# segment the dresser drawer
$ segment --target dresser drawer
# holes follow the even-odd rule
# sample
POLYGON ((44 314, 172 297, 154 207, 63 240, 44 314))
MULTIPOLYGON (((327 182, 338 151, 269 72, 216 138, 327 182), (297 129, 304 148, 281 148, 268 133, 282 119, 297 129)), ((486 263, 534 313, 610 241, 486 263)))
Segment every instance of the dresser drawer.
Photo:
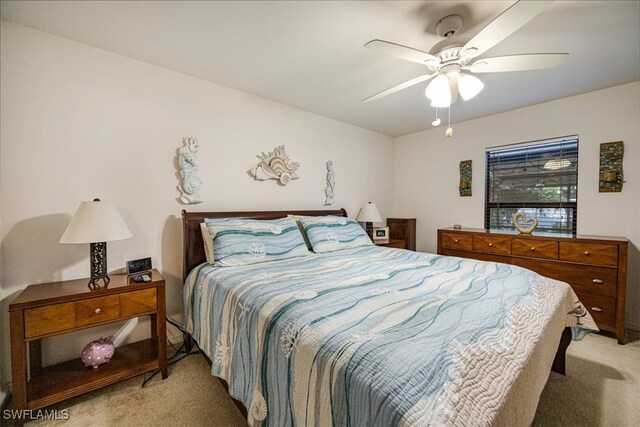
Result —
POLYGON ((617 270, 609 268, 589 266, 559 262, 532 260, 512 258, 512 264, 532 270, 544 276, 568 283, 572 287, 575 292, 583 292, 596 295, 615 297, 617 293, 617 270))
POLYGON ((616 299, 612 298, 581 293, 577 293, 578 297, 582 303, 589 312, 599 328, 610 330, 615 329, 616 303, 616 299))
POLYGON ((487 253, 511 255, 511 238, 509 237, 488 236, 482 235, 473 236, 473 250, 487 253))
POLYGON ((526 239, 520 239, 514 238, 512 241, 512 255, 523 256, 532 258, 553 259, 558 259, 558 242, 553 241, 526 239))
POLYGON ((120 317, 120 312, 119 295, 111 295, 109 296, 80 300, 75 302, 76 320, 76 326, 80 327, 83 326, 105 322, 116 319, 120 317))
POLYGON ((157 308, 157 301, 156 288, 152 288, 133 292, 124 293, 120 295, 120 317, 127 317, 155 312, 157 308))
POLYGON ((614 245, 577 243, 560 242, 559 258, 562 260, 600 265, 617 266, 618 264, 618 247, 614 245))
POLYGON ((460 250, 464 250, 471 251, 473 248, 473 237, 472 235, 457 233, 441 233, 441 245, 443 248, 460 250))
POLYGON ((26 338, 31 338, 57 332, 73 329, 75 326, 76 317, 75 306, 73 302, 46 306, 24 310, 25 332, 26 338))

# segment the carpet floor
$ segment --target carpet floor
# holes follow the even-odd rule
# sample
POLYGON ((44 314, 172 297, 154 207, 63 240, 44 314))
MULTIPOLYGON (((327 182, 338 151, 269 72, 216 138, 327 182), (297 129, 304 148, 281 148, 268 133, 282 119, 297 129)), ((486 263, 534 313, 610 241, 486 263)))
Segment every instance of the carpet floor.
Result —
MULTIPOLYGON (((161 381, 158 375, 141 388, 142 376, 57 404, 49 409, 68 410, 69 420, 65 422, 36 421, 26 424, 30 426, 64 425, 69 426, 133 426, 137 427, 156 426, 206 426, 227 427, 246 426, 246 422, 217 380, 210 375, 210 368, 200 355, 192 355, 171 366, 168 379, 161 381)), ((640 426, 640 340, 637 336, 625 346, 619 346, 613 338, 590 334, 583 341, 571 343, 568 352, 566 376, 551 373, 549 380, 542 394, 533 426, 640 426)))

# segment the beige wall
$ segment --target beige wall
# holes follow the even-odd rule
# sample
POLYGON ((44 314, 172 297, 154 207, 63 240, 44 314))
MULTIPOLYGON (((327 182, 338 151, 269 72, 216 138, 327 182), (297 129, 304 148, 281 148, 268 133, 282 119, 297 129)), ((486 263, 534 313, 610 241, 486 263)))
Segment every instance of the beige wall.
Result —
MULTIPOLYGON (((392 138, 261 98, 7 22, 3 21, 1 53, 1 247, 3 307, 2 386, 8 379, 9 355, 6 307, 25 285, 88 276, 88 245, 62 245, 57 242, 80 202, 98 197, 111 201, 120 211, 135 237, 108 245, 109 270, 118 269, 129 259, 149 256, 166 277, 168 312, 174 316, 181 312, 182 237, 176 175, 175 156, 183 136, 197 136, 200 142, 200 176, 204 182, 200 193, 205 203, 187 208, 198 211, 304 209, 323 209, 326 160, 333 159, 336 176, 335 208, 344 207, 353 217, 367 200, 376 201, 383 217, 391 214, 391 192, 392 138), (254 182, 245 172, 257 162, 256 155, 284 143, 292 159, 301 163, 299 178, 283 188, 274 182, 254 182)), ((45 341, 46 362, 77 357, 86 341, 115 332, 113 327, 45 341)), ((147 333, 139 327, 132 335, 133 339, 147 333)))
POLYGON ((438 228, 461 224, 466 227, 484 227, 484 151, 488 147, 575 134, 579 134, 579 152, 578 233, 587 234, 627 236, 630 241, 629 268, 626 317, 628 326, 640 329, 640 222, 638 218, 640 211, 640 83, 636 82, 465 122, 453 124, 454 136, 446 139, 443 127, 395 138, 394 147, 394 216, 417 216, 417 250, 435 252, 437 240, 436 232, 438 228), (625 144, 624 170, 626 182, 621 193, 598 193, 599 143, 620 140, 625 144), (459 161, 473 159, 473 197, 458 197, 459 161))

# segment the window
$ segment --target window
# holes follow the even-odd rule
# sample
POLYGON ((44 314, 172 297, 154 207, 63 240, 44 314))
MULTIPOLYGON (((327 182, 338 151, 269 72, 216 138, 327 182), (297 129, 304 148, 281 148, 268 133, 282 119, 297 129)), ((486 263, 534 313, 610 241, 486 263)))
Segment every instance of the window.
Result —
POLYGON ((519 211, 524 212, 528 218, 535 217, 538 221, 537 231, 553 233, 575 234, 577 219, 578 161, 578 137, 574 136, 487 149, 486 156, 486 183, 485 228, 501 230, 515 230, 513 223, 513 215, 519 211))

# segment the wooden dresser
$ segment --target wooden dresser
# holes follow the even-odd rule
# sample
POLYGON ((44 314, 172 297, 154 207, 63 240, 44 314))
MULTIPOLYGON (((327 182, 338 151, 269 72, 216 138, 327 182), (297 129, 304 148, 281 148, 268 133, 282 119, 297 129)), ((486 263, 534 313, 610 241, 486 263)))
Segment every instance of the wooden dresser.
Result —
POLYGON ((628 239, 619 237, 607 237, 579 235, 575 237, 528 235, 478 229, 459 229, 438 229, 438 254, 461 257, 512 264, 533 270, 545 276, 566 282, 571 285, 583 304, 589 311, 600 329, 615 332, 619 344, 623 344, 625 332, 624 326, 628 239))

